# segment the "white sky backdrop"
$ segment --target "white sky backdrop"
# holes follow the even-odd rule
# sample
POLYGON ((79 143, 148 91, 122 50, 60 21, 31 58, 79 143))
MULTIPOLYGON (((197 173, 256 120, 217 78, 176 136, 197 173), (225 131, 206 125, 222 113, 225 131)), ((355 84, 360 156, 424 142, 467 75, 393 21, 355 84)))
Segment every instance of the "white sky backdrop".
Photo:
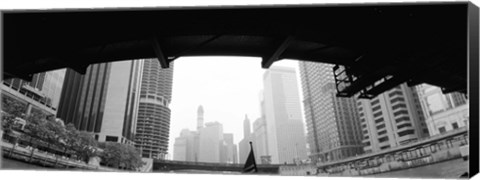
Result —
MULTIPOLYGON (((243 137, 243 121, 246 113, 252 124, 260 115, 259 93, 263 88, 263 75, 265 70, 261 68, 261 59, 250 57, 225 57, 183 57, 174 61, 174 68, 171 110, 170 134, 168 151, 171 159, 173 152, 173 146, 175 138, 179 136, 181 130, 185 128, 192 130, 196 130, 197 109, 199 105, 203 105, 204 109, 204 122, 210 122, 217 121, 223 124, 224 133, 234 133, 234 143, 238 143, 243 137)), ((283 60, 275 62, 272 66, 284 66, 296 68, 298 77, 298 61, 292 60, 283 60)))

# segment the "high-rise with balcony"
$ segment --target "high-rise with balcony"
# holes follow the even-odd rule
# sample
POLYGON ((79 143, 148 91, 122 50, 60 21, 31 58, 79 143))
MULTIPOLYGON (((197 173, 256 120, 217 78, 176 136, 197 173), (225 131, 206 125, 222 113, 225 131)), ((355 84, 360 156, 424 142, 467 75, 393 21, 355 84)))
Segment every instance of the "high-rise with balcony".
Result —
POLYGON ((376 152, 393 147, 406 144, 413 141, 416 141, 429 135, 418 96, 415 88, 408 87, 406 84, 402 84, 383 93, 372 99, 357 99, 357 106, 359 113, 363 136, 364 151, 367 153, 376 152))
POLYGON ((142 157, 158 159, 163 159, 167 153, 168 149, 170 122, 170 116, 171 112, 169 105, 171 101, 172 95, 173 63, 170 64, 170 68, 162 69, 157 59, 147 59, 143 61, 143 67, 140 92, 140 99, 138 103, 138 115, 136 127, 136 132, 135 145, 142 153, 142 157))
POLYGON ((57 70, 51 71, 34 74, 31 81, 29 82, 16 78, 8 79, 3 82, 2 88, 2 92, 3 98, 12 98, 25 105, 25 113, 23 113, 27 115, 34 111, 40 111, 48 115, 54 115, 57 113, 60 96, 65 75, 66 69, 61 69, 57 70))
POLYGON ((361 143, 362 136, 358 114, 354 98, 344 98, 336 97, 335 83, 333 71, 333 65, 309 62, 300 62, 299 65, 301 81, 303 93, 304 115, 306 119, 307 127, 307 141, 309 145, 310 153, 310 157, 313 162, 321 162, 338 160, 364 153, 363 152, 363 147, 361 143))
POLYGON ((268 155, 271 155, 271 163, 288 163, 290 164, 307 158, 306 145, 306 139, 303 120, 301 110, 300 97, 295 68, 272 66, 265 72, 263 80, 264 80, 264 99, 263 103, 265 115, 268 149, 268 155))

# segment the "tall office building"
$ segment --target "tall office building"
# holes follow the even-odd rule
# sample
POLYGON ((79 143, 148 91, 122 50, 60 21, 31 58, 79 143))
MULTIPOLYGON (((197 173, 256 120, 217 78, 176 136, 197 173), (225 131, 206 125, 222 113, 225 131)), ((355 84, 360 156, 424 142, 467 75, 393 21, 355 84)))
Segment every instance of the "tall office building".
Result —
POLYGON ((195 156, 196 154, 194 146, 195 142, 195 136, 199 136, 198 135, 195 131, 191 131, 187 129, 183 129, 181 132, 179 137, 175 138, 174 147, 174 154, 173 158, 174 160, 183 161, 187 161, 194 162, 195 160, 195 156))
POLYGON ((200 105, 197 110, 197 130, 201 129, 202 127, 203 129, 204 123, 204 112, 203 107, 204 106, 200 105))
POLYGON ((415 88, 408 87, 406 84, 402 84, 394 88, 379 95, 371 100, 367 99, 358 99, 357 103, 363 136, 364 152, 369 153, 376 152, 393 147, 406 144, 428 136, 428 130, 425 123, 425 119, 423 113, 415 88))
POLYGON ((209 123, 205 123, 205 127, 201 128, 199 134, 200 135, 199 140, 200 140, 199 147, 198 157, 200 162, 211 162, 220 163, 221 161, 221 154, 223 142, 223 125, 217 122, 207 122, 209 123))
POLYGON ((252 136, 252 134, 250 126, 250 120, 249 120, 247 115, 245 115, 245 118, 243 122, 243 138, 239 143, 239 148, 238 146, 239 152, 239 162, 243 163, 245 162, 250 151, 250 146, 249 142, 252 141, 253 141, 252 136))
POLYGON ((269 154, 267 132, 266 122, 264 118, 259 118, 253 122, 253 142, 255 142, 254 146, 256 162, 259 164, 263 164, 265 163, 265 159, 269 159, 270 158, 269 154))
POLYGON ((138 115, 136 129, 135 145, 142 153, 142 157, 147 158, 164 159, 168 149, 171 110, 170 110, 169 105, 171 101, 172 95, 173 63, 170 64, 170 68, 166 69, 162 69, 157 59, 147 59, 143 61, 143 67, 140 92, 140 99, 138 102, 138 115))
POLYGON ((363 147, 361 143, 362 137, 358 113, 354 98, 342 98, 336 97, 335 83, 332 69, 333 65, 309 62, 299 62, 301 80, 304 98, 303 100, 305 115, 307 126, 307 139, 310 151, 310 156, 313 162, 323 161, 330 161, 342 159, 363 153, 363 147))
POLYGON ((234 137, 232 133, 224 133, 223 136, 222 158, 221 158, 220 162, 225 163, 236 163, 238 162, 237 149, 236 145, 234 143, 234 137))
POLYGON ((306 140, 302 115, 301 110, 300 97, 297 83, 296 72, 294 68, 280 67, 273 66, 264 73, 264 96, 265 116, 268 147, 268 154, 271 155, 271 159, 272 163, 294 163, 295 161, 302 160, 307 158, 306 147, 306 140))
POLYGON ((137 117, 139 96, 140 82, 143 61, 127 61, 95 64, 88 67, 85 75, 81 75, 68 69, 66 75, 60 100, 59 110, 57 117, 63 120, 66 124, 71 123, 79 130, 95 133, 95 139, 101 142, 106 141, 133 144, 133 139, 137 117))
POLYGON ((25 114, 28 115, 32 111, 39 111, 44 113, 48 115, 55 115, 57 111, 63 84, 66 69, 57 70, 34 74, 31 82, 24 81, 20 79, 14 78, 3 81, 2 90, 2 95, 6 98, 12 98, 25 105, 25 114))
POLYGON ((445 94, 442 93, 440 87, 432 86, 427 84, 418 85, 417 88, 420 100, 430 135, 432 136, 444 133, 453 130, 464 127, 468 127, 469 121, 469 105, 468 100, 465 95, 457 92, 453 93, 445 94))

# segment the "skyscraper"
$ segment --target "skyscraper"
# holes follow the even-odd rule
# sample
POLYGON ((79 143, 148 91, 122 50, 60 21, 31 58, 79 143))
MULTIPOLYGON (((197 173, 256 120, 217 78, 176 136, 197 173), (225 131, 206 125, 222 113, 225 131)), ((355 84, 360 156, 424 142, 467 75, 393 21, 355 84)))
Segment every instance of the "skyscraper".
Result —
POLYGON ((163 159, 167 153, 168 147, 171 111, 169 105, 171 101, 172 95, 173 63, 170 64, 170 68, 166 69, 162 69, 157 59, 145 59, 143 64, 143 68, 141 81, 140 98, 138 102, 138 116, 136 128, 135 146, 142 151, 142 157, 158 159, 163 159))
POLYGON ((133 144, 133 139, 137 118, 139 94, 140 82, 143 61, 132 61, 130 60, 111 63, 102 63, 89 66, 85 75, 81 75, 68 69, 62 93, 57 117, 62 119, 66 124, 71 123, 79 130, 95 133, 95 139, 99 141, 106 141, 133 144))
POLYGON ((269 155, 268 142, 266 126, 266 123, 264 118, 259 118, 253 122, 253 142, 255 142, 254 146, 256 162, 258 162, 258 164, 262 163, 262 157, 270 156, 269 155))
POLYGON ((204 123, 204 112, 203 107, 204 106, 200 105, 197 110, 197 130, 201 129, 202 127, 203 129, 204 123))
POLYGON ((363 147, 361 143, 362 136, 355 98, 342 98, 336 97, 335 84, 333 73, 333 65, 309 62, 300 62, 299 66, 304 99, 303 100, 305 115, 307 126, 309 148, 311 152, 310 155, 313 162, 324 161, 328 161, 337 160, 363 153, 363 147))
POLYGON ((200 139, 198 157, 200 162, 213 162, 220 163, 221 161, 221 154, 223 143, 223 125, 217 122, 207 122, 209 123, 205 123, 205 127, 201 128, 199 134, 200 134, 199 141, 200 139))
POLYGON ((224 133, 223 135, 223 139, 224 143, 223 144, 222 157, 220 162, 225 163, 236 163, 238 162, 236 145, 234 143, 234 137, 232 133, 224 133))
POLYGON ((425 121, 421 107, 415 88, 409 88, 406 84, 402 84, 394 88, 379 95, 371 100, 367 99, 357 99, 357 105, 362 128, 364 149, 366 153, 376 152, 393 147, 409 143, 428 136, 428 130, 426 126, 425 121))
POLYGON ((239 152, 239 162, 243 163, 246 161, 248 154, 250 151, 250 147, 249 142, 253 140, 250 126, 250 120, 249 120, 247 115, 245 115, 245 118, 243 122, 243 138, 239 143, 239 148, 238 146, 239 152))
POLYGON ((428 127, 428 130, 431 136, 441 134, 451 130, 457 129, 463 127, 468 127, 469 121, 469 106, 468 99, 463 94, 456 92, 455 93, 443 94, 439 87, 433 86, 426 84, 421 85, 417 86, 418 93, 423 111, 426 118, 426 123, 428 127))
POLYGON ((264 75, 264 96, 265 116, 268 147, 268 153, 271 157, 272 163, 293 163, 298 160, 302 160, 307 158, 306 147, 306 140, 302 115, 301 110, 300 97, 297 82, 295 68, 279 67, 272 66, 264 75))
POLYGON ((195 136, 199 136, 198 135, 195 131, 191 131, 187 129, 183 129, 181 132, 179 137, 175 138, 173 153, 174 154, 173 158, 174 160, 195 162, 195 154, 196 154, 194 146, 195 136))

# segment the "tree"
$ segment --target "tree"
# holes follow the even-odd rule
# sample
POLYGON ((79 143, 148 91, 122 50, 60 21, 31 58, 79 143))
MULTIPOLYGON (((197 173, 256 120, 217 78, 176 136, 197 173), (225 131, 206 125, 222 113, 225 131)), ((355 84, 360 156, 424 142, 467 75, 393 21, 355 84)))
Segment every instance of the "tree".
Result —
POLYGON ((76 139, 77 137, 76 141, 73 145, 73 149, 76 153, 77 157, 81 158, 85 163, 88 163, 91 157, 94 157, 98 155, 97 148, 97 143, 93 136, 93 134, 87 132, 81 131, 77 133, 76 139))
POLYGON ((141 158, 139 151, 135 149, 135 147, 129 145, 113 142, 104 142, 106 143, 102 143, 99 147, 103 148, 103 152, 100 154, 100 158, 101 156, 103 162, 108 166, 112 166, 118 168, 124 168, 132 170, 134 170, 141 167, 144 163, 141 158))
POLYGON ((63 144, 62 142, 65 151, 63 152, 66 153, 67 153, 68 150, 72 150, 73 152, 73 147, 74 147, 79 135, 78 136, 79 132, 76 129, 73 124, 69 123, 65 128, 65 133, 62 138, 63 144))
POLYGON ((23 118, 25 111, 26 113, 27 105, 23 103, 22 103, 15 99, 4 95, 3 97, 2 95, 2 110, 6 112, 8 117, 9 116, 10 116, 14 118, 16 117, 20 117, 23 118))

